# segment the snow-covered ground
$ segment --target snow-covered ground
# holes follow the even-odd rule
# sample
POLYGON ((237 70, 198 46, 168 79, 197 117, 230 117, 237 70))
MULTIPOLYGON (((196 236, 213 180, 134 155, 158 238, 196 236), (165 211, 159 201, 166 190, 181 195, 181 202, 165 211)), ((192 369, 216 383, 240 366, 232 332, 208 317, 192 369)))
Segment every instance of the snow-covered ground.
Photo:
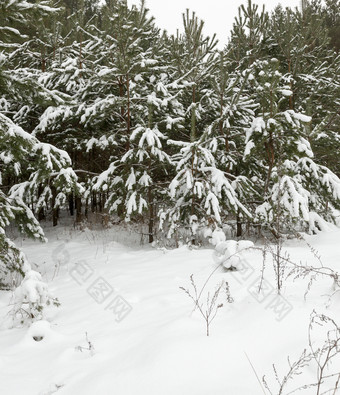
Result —
MULTIPOLYGON (((51 291, 61 301, 61 307, 48 309, 46 321, 36 323, 31 326, 10 328, 11 292, 0 292, 0 393, 6 395, 44 395, 56 393, 62 395, 112 395, 255 395, 264 393, 255 374, 261 379, 265 374, 274 394, 276 386, 272 366, 273 362, 282 376, 288 371, 287 355, 294 361, 308 345, 308 325, 313 309, 340 322, 340 292, 329 298, 333 284, 329 278, 320 278, 314 282, 305 301, 304 296, 309 280, 290 277, 283 284, 283 299, 277 299, 274 272, 269 258, 264 273, 265 291, 259 295, 253 292, 259 282, 262 266, 262 254, 258 251, 247 251, 243 254, 248 266, 239 272, 229 272, 219 267, 212 275, 205 289, 213 293, 222 280, 228 281, 234 302, 229 304, 221 293, 222 306, 212 324, 210 336, 206 337, 204 321, 197 310, 193 312, 193 302, 179 287, 190 288, 190 277, 192 273, 199 290, 216 267, 212 249, 190 249, 186 247, 170 250, 139 246, 128 247, 113 240, 123 240, 119 230, 79 231, 60 226, 46 231, 49 243, 41 244, 28 240, 22 240, 22 247, 34 269, 40 271, 51 291)), ((321 257, 324 265, 339 271, 340 229, 305 238, 321 257)), ((292 260, 320 266, 320 262, 305 241, 291 240, 284 245, 292 260)), ((289 388, 315 381, 313 367, 306 367, 301 376, 296 377, 289 388)), ((316 389, 308 389, 303 394, 314 394, 316 389)))

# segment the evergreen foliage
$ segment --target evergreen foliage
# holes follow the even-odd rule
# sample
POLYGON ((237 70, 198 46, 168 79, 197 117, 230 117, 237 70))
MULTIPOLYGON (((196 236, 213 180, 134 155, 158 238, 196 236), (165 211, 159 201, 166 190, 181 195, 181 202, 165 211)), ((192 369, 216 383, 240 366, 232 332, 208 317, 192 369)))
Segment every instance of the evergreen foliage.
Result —
POLYGON ((188 10, 183 16, 183 33, 171 37, 157 28, 143 0, 139 6, 129 7, 126 1, 114 0, 99 2, 64 0, 56 6, 44 1, 0 0, 0 206, 0 251, 1 271, 22 270, 24 257, 6 235, 6 227, 14 221, 25 234, 44 240, 38 220, 51 216, 55 225, 58 221, 59 210, 68 208, 70 215, 76 210, 76 222, 88 218, 91 212, 110 215, 118 221, 128 221, 140 224, 150 243, 164 236, 196 243, 202 232, 230 226, 236 236, 259 229, 263 232, 270 231, 278 237, 284 233, 301 231, 314 232, 327 222, 335 222, 340 199, 340 167, 337 153, 340 148, 339 126, 340 122, 340 73, 338 0, 304 2, 303 10, 278 7, 270 15, 249 0, 239 9, 227 47, 218 50, 216 37, 204 36, 204 23, 188 10))

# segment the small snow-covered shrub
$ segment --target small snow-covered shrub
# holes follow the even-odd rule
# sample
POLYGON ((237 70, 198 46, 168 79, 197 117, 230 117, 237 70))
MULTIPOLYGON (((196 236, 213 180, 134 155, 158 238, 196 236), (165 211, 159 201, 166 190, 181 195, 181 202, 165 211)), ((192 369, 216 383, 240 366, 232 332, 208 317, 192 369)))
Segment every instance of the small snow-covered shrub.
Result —
POLYGON ((230 240, 219 243, 217 246, 216 244, 215 250, 213 255, 215 262, 229 270, 238 270, 244 266, 244 257, 242 257, 242 252, 248 249, 253 247, 255 245, 250 241, 241 241, 237 242, 233 240, 230 240))
POLYGON ((35 321, 43 319, 45 307, 52 304, 56 306, 60 305, 57 298, 53 298, 49 292, 47 284, 42 279, 41 274, 33 270, 27 270, 23 279, 19 287, 15 291, 15 300, 13 312, 14 318, 19 318, 21 323, 35 321))
POLYGON ((219 265, 223 265, 226 269, 231 270, 236 270, 242 268, 244 265, 244 258, 241 253, 246 250, 254 247, 253 242, 245 240, 236 241, 234 240, 226 240, 225 233, 220 229, 218 229, 213 232, 210 240, 211 244, 215 245, 215 250, 213 254, 214 261, 219 265))

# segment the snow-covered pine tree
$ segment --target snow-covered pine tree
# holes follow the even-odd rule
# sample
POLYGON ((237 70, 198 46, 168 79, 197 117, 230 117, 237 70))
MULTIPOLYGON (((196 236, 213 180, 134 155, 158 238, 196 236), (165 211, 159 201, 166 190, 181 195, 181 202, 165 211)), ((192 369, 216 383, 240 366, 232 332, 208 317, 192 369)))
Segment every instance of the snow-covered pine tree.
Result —
POLYGON ((329 45, 331 49, 335 49, 338 53, 340 49, 340 14, 339 16, 340 0, 326 0, 323 4, 322 12, 322 16, 325 22, 325 25, 328 31, 329 36, 331 40, 330 41, 329 45))
MULTIPOLYGON (((197 230, 203 223, 207 226, 207 217, 214 223, 215 213, 219 220, 219 215, 213 210, 217 209, 215 199, 211 206, 207 201, 206 207, 201 205, 207 193, 211 201, 212 197, 208 192, 211 188, 209 180, 217 175, 217 170, 212 175, 214 164, 213 157, 204 146, 201 140, 205 127, 209 122, 212 111, 210 107, 211 103, 210 97, 212 93, 211 84, 213 71, 215 66, 216 52, 215 48, 217 43, 216 37, 205 37, 203 31, 204 23, 196 17, 195 13, 190 14, 188 9, 183 16, 184 33, 171 36, 167 43, 175 72, 173 85, 180 91, 179 101, 183 108, 183 114, 179 119, 177 133, 171 133, 172 139, 169 141, 177 173, 170 185, 171 204, 160 212, 161 227, 167 230, 168 237, 172 236, 179 228, 188 229, 191 240, 195 239, 197 230), (202 170, 212 165, 210 170, 202 170)), ((226 184, 217 188, 215 192, 220 195, 226 184)))
MULTIPOLYGON (((20 85, 20 89, 16 90, 27 98, 23 104, 20 95, 10 102, 10 111, 14 114, 13 119, 29 132, 32 131, 38 118, 42 111, 39 107, 45 104, 50 104, 54 102, 59 104, 61 101, 57 94, 53 98, 53 91, 45 91, 38 81, 40 71, 45 69, 48 62, 49 52, 53 53, 52 46, 52 34, 48 35, 44 28, 44 23, 48 18, 54 22, 60 9, 50 7, 47 2, 28 3, 23 1, 14 1, 10 2, 4 1, 2 5, 2 13, 0 17, 0 30, 12 33, 11 35, 1 35, 0 41, 0 50, 4 49, 5 61, 2 65, 2 69, 4 73, 9 70, 6 77, 6 82, 2 88, 4 94, 10 89, 8 85, 12 77, 16 86, 20 85), (34 101, 28 99, 34 97, 34 101), (5 40, 1 40, 2 36, 5 40), (15 70, 14 74, 11 70, 15 70)), ((53 37, 58 37, 56 33, 53 37)))
MULTIPOLYGON (((303 112, 310 116, 309 122, 305 122, 300 132, 296 132, 296 137, 300 136, 311 144, 316 153, 314 162, 320 165, 330 165, 334 171, 337 166, 332 158, 328 156, 324 149, 326 141, 336 147, 339 143, 338 135, 334 130, 339 106, 338 101, 338 65, 337 56, 328 49, 329 40, 327 30, 321 17, 321 5, 317 2, 306 3, 303 12, 296 10, 277 8, 270 17, 263 12, 259 13, 255 6, 249 0, 248 7, 240 7, 239 17, 234 24, 232 38, 228 46, 233 64, 245 72, 251 66, 255 59, 267 60, 270 64, 270 58, 278 58, 277 72, 281 74, 281 92, 291 92, 286 101, 278 101, 280 111, 289 109, 298 113, 303 112)), ((273 158, 281 156, 280 152, 284 152, 283 157, 288 157, 290 149, 285 144, 278 150, 279 144, 276 148, 266 139, 267 148, 261 147, 267 161, 266 165, 269 173, 272 166, 276 168, 273 158)), ((263 158, 259 157, 260 161, 256 164, 250 156, 250 161, 243 163, 246 175, 251 176, 256 183, 262 178, 259 164, 263 158)), ((247 156, 253 142, 249 140, 245 152, 247 156)), ((259 103, 259 93, 254 90, 254 100, 259 103)), ((267 93, 270 94, 272 81, 267 81, 269 85, 264 90, 269 89, 267 93)), ((269 111, 269 104, 261 115, 269 111)), ((277 136, 272 140, 277 143, 277 136)), ((324 205, 328 206, 325 200, 324 205)))
POLYGON ((206 129, 206 144, 214 155, 217 167, 224 172, 227 177, 231 182, 240 202, 246 207, 249 206, 247 210, 241 209, 233 213, 228 206, 221 202, 221 206, 224 210, 225 218, 225 222, 236 219, 237 228, 236 233, 237 237, 242 236, 242 217, 247 211, 247 216, 250 216, 250 207, 247 202, 254 200, 254 190, 251 186, 252 182, 244 176, 245 172, 242 154, 245 142, 245 131, 251 123, 255 113, 254 112, 258 105, 252 99, 247 91, 248 79, 253 78, 249 71, 234 70, 233 72, 228 72, 230 68, 230 48, 225 51, 220 53, 213 76, 211 102, 211 107, 214 111, 213 121, 206 129))
POLYGON ((280 60, 280 72, 284 74, 289 81, 290 89, 293 93, 289 100, 289 108, 299 112, 303 107, 312 120, 308 126, 309 130, 308 138, 316 154, 316 159, 318 163, 328 166, 334 171, 339 171, 338 161, 334 161, 333 157, 327 155, 327 147, 331 144, 334 148, 339 147, 339 138, 337 130, 340 120, 339 114, 340 104, 339 98, 340 88, 339 72, 340 68, 340 57, 334 50, 329 48, 330 36, 323 12, 323 7, 319 1, 306 2, 302 11, 278 7, 272 14, 268 28, 268 33, 274 43, 272 55, 280 60))
POLYGON ((134 7, 130 10, 123 2, 113 2, 108 4, 108 9, 103 8, 103 18, 102 22, 104 51, 98 79, 94 79, 93 90, 98 90, 102 97, 86 108, 82 120, 87 126, 93 122, 101 122, 103 135, 98 138, 92 138, 88 143, 88 150, 99 149, 105 140, 111 148, 108 166, 94 181, 93 191, 107 194, 106 207, 110 213, 114 213, 126 221, 135 220, 142 221, 146 213, 147 218, 149 243, 153 241, 158 205, 165 198, 170 160, 163 147, 166 139, 165 133, 171 125, 171 121, 177 114, 178 102, 170 79, 169 66, 164 54, 165 49, 159 34, 142 1, 140 8, 134 7))
POLYGON ((179 148, 179 152, 173 156, 176 167, 177 173, 170 185, 170 192, 172 199, 171 206, 162 213, 162 219, 167 225, 169 237, 182 228, 187 228, 192 242, 198 235, 198 231, 206 227, 213 229, 220 227, 239 216, 251 216, 245 205, 246 196, 251 190, 249 181, 240 174, 240 164, 242 157, 238 152, 242 149, 244 142, 243 136, 245 127, 250 125, 255 104, 243 94, 243 89, 248 77, 229 75, 227 71, 227 56, 221 52, 216 60, 211 78, 209 101, 211 123, 202 123, 206 126, 200 137, 195 142, 184 142, 172 140, 168 143, 179 148))
POLYGON ((306 126, 311 120, 309 116, 290 109, 289 99, 292 94, 288 80, 279 71, 279 61, 274 58, 269 61, 257 61, 252 65, 254 78, 251 82, 254 87, 254 95, 260 104, 253 122, 247 133, 247 143, 244 154, 244 159, 248 164, 248 177, 252 178, 258 189, 259 196, 263 196, 263 201, 255 209, 258 221, 269 228, 278 238, 281 233, 302 230, 311 232, 321 228, 325 221, 334 221, 334 208, 339 208, 340 202, 340 179, 326 167, 316 164, 313 159, 313 153, 308 138, 308 130, 306 126))
POLYGON ((1 244, 2 270, 20 270, 24 262, 22 255, 5 234, 6 226, 15 221, 21 232, 31 237, 44 240, 43 232, 30 207, 37 210, 43 205, 47 194, 52 198, 53 188, 56 192, 54 206, 59 207, 65 198, 65 194, 71 190, 79 188, 77 184, 77 178, 70 167, 71 163, 70 159, 66 152, 59 150, 48 144, 42 143, 26 132, 7 117, 0 113, 0 146, 1 158, 0 176, 1 186, 5 180, 6 183, 1 193, 1 210, 0 215, 2 246, 1 244), (29 174, 29 180, 20 182, 23 173, 29 174), (43 191, 38 201, 37 190, 44 184, 43 191), (14 185, 9 189, 7 184, 14 185))
POLYGON ((246 183, 241 177, 233 177, 228 173, 218 168, 213 153, 212 155, 211 139, 207 139, 209 131, 194 142, 168 141, 179 148, 179 154, 172 156, 176 164, 177 174, 170 183, 170 195, 172 199, 169 207, 160 213, 161 227, 167 230, 167 237, 183 238, 190 242, 195 243, 197 237, 203 236, 198 232, 207 229, 212 230, 224 224, 226 218, 230 219, 238 213, 246 216, 251 215, 239 199, 238 194, 246 183))
POLYGON ((6 227, 14 221, 18 226, 20 231, 31 237, 44 240, 43 232, 32 211, 39 206, 37 191, 43 185, 45 190, 55 188, 55 195, 54 208, 57 208, 63 199, 64 193, 72 188, 77 189, 77 178, 70 167, 71 163, 70 159, 66 152, 61 151, 50 145, 42 143, 30 134, 24 131, 16 122, 24 116, 25 108, 40 101, 63 102, 63 98, 56 92, 47 90, 32 77, 31 70, 27 68, 13 67, 12 59, 13 51, 21 50, 21 41, 24 37, 17 28, 25 24, 30 24, 32 15, 36 12, 55 12, 45 3, 38 3, 34 4, 18 1, 2 3, 4 12, 1 21, 1 30, 6 32, 13 33, 11 37, 6 34, 6 41, 1 41, 0 68, 0 93, 2 97, 0 101, 0 183, 1 187, 0 198, 0 283, 9 285, 7 275, 11 271, 15 271, 21 274, 28 272, 30 268, 23 255, 15 246, 6 234, 6 227), (19 24, 16 28, 12 27, 13 21, 19 24), (12 112, 13 107, 20 110, 12 112))
POLYGON ((227 46, 229 57, 228 71, 232 72, 236 69, 244 70, 249 66, 257 59, 262 57, 271 50, 270 47, 272 43, 267 33, 268 24, 269 20, 269 16, 265 9, 265 5, 259 12, 259 6, 250 0, 248 0, 246 5, 241 5, 238 10, 238 15, 235 19, 231 32, 230 40, 227 46))
POLYGON ((184 32, 171 37, 171 55, 172 61, 177 71, 175 78, 182 82, 182 91, 180 101, 184 108, 185 114, 184 124, 186 137, 184 141, 188 141, 195 142, 200 136, 203 130, 206 119, 209 115, 210 76, 212 72, 215 62, 217 40, 215 34, 213 37, 205 36, 203 32, 204 22, 197 17, 193 11, 191 16, 188 9, 183 16, 183 24, 184 32))
POLYGON ((139 74, 145 64, 149 62, 150 50, 158 34, 153 24, 153 20, 147 14, 147 10, 143 4, 138 8, 134 6, 130 9, 125 2, 116 0, 107 2, 98 12, 99 27, 93 26, 92 35, 93 39, 89 46, 95 45, 96 41, 101 43, 94 48, 92 66, 95 72, 81 93, 81 99, 83 103, 79 110, 80 121, 86 128, 91 127, 95 130, 103 130, 102 135, 96 136, 89 143, 89 149, 96 145, 101 146, 101 142, 95 143, 100 138, 112 143, 111 153, 116 150, 118 156, 123 154, 129 149, 131 130, 131 126, 133 122, 133 106, 135 106, 134 91, 139 74), (106 131, 108 135, 103 136, 106 131))
MULTIPOLYGON (((87 213, 89 196, 89 186, 95 171, 100 171, 95 155, 86 154, 86 145, 96 129, 86 128, 81 124, 82 109, 87 100, 93 100, 93 93, 91 87, 86 90, 87 83, 96 73, 93 66, 93 62, 100 50, 96 49, 102 41, 91 33, 98 18, 98 7, 86 1, 82 1, 78 4, 66 4, 65 16, 65 25, 61 30, 61 35, 59 39, 60 46, 56 49, 56 55, 52 59, 47 70, 39 73, 39 81, 48 89, 64 93, 65 101, 62 105, 54 105, 47 107, 40 117, 39 123, 34 130, 36 136, 67 151, 72 159, 75 168, 82 183, 87 189, 85 195, 85 214, 87 213)), ((82 200, 80 196, 76 196, 72 193, 68 197, 70 215, 72 216, 76 208, 76 222, 83 220, 82 200)))

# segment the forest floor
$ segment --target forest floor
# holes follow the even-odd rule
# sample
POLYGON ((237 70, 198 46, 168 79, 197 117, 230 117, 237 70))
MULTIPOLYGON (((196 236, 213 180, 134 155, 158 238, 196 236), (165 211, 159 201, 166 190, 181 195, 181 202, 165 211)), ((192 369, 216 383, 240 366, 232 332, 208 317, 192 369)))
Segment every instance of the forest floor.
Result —
MULTIPOLYGON (((309 279, 289 277, 283 281, 282 296, 277 296, 274 270, 269 256, 262 276, 263 254, 257 250, 244 252, 245 270, 229 272, 215 264, 212 248, 191 249, 185 246, 172 250, 139 246, 135 239, 128 247, 118 229, 100 230, 75 230, 68 227, 46 228, 47 245, 27 240, 15 240, 26 254, 34 270, 38 270, 48 283, 51 293, 59 299, 61 306, 48 309, 46 319, 31 326, 12 327, 10 315, 12 292, 0 291, 0 393, 6 395, 78 395, 258 395, 265 393, 259 382, 264 374, 274 395, 279 393, 272 364, 276 366, 280 379, 289 371, 288 356, 293 363, 306 348, 309 353, 308 329, 312 310, 332 318, 340 324, 340 292, 334 293, 332 281, 327 277, 318 277, 309 288, 309 279), (212 273, 203 293, 209 290, 211 295, 222 281, 228 281, 233 302, 229 304, 224 293, 219 295, 223 304, 210 326, 210 337, 206 336, 205 322, 191 300, 180 287, 191 290, 190 277, 191 273, 199 291, 212 273), (255 291, 263 277, 263 291, 259 294, 255 291), (33 336, 43 336, 42 341, 34 341, 33 336)), ((319 254, 323 265, 340 271, 340 228, 307 237, 303 240, 288 240, 283 247, 292 261, 320 267, 319 254)), ((302 385, 316 382, 315 361, 311 360, 299 376, 293 377, 282 394, 286 394, 302 385)), ((327 329, 321 325, 312 335, 313 345, 327 338, 327 329)), ((340 370, 340 360, 336 359, 330 368, 340 370)), ((298 393, 313 394, 317 391, 312 387, 298 393)), ((323 384, 324 391, 331 387, 332 381, 323 384)), ((206 302, 206 295, 200 301, 206 302)))

